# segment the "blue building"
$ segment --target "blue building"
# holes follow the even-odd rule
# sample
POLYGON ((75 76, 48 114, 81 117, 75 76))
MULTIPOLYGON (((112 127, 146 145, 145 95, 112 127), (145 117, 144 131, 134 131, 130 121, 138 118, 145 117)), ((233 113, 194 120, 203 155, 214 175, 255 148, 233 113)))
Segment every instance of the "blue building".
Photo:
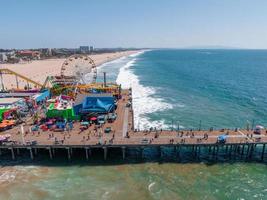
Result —
POLYGON ((105 114, 113 111, 116 109, 115 100, 115 99, 112 94, 102 93, 100 94, 82 94, 78 95, 74 104, 73 108, 76 115, 83 114, 97 113, 98 114, 105 114))

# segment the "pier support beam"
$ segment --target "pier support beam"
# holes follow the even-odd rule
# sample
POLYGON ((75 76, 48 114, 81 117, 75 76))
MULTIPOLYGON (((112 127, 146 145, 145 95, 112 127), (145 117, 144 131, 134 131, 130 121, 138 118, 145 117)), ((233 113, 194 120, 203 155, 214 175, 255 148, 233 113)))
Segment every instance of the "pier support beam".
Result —
POLYGON ((210 154, 211 150, 211 146, 209 146, 208 151, 210 154))
POLYGON ((230 160, 232 156, 232 151, 233 147, 234 146, 230 145, 229 156, 230 160))
POLYGON ((12 160, 16 160, 15 159, 14 149, 12 148, 10 148, 12 157, 12 160))
POLYGON ((17 148, 17 155, 20 155, 20 150, 21 149, 17 148))
POLYGON ((2 155, 2 149, 0 149, 0 155, 2 155))
POLYGON ((74 149, 70 148, 70 153, 72 157, 73 154, 73 150, 74 149))
POLYGON ((182 159, 180 157, 180 153, 182 146, 180 146, 179 144, 178 149, 177 155, 179 160, 182 159))
POLYGON ((250 158, 249 157, 251 146, 252 145, 248 144, 246 155, 246 159, 250 158))
POLYGON ((262 162, 264 160, 265 146, 267 144, 263 144, 263 147, 261 157, 262 162))
POLYGON ((241 158, 243 158, 245 145, 243 143, 241 153, 241 158))
POLYGON ((177 152, 177 147, 176 144, 173 148, 173 153, 175 156, 176 158, 177 152))
POLYGON ((107 158, 107 155, 108 151, 107 147, 103 147, 104 153, 104 160, 108 159, 107 158))
POLYGON ((249 154, 249 158, 250 160, 253 156, 254 148, 254 144, 251 144, 251 146, 249 154))
POLYGON ((123 146, 122 149, 122 157, 124 161, 125 159, 126 151, 126 147, 123 146))
POLYGON ((161 158, 161 147, 159 145, 157 148, 158 153, 157 151, 159 158, 161 158))
POLYGON ((87 147, 85 148, 86 160, 90 159, 89 158, 88 153, 88 148, 87 147))
POLYGON ((92 156, 92 152, 91 148, 88 148, 89 156, 92 156))
POLYGON ((30 152, 30 156, 33 161, 34 158, 32 148, 30 148, 32 147, 28 148, 30 152))
POLYGON ((38 149, 37 148, 34 148, 34 153, 37 157, 38 149))
POLYGON ((68 160, 71 160, 71 152, 69 147, 65 148, 67 149, 68 156, 68 160))
POLYGON ((228 145, 226 145, 225 152, 225 157, 227 155, 228 151, 228 145))
POLYGON ((49 154, 49 156, 52 161, 53 157, 53 156, 51 147, 48 148, 49 154))

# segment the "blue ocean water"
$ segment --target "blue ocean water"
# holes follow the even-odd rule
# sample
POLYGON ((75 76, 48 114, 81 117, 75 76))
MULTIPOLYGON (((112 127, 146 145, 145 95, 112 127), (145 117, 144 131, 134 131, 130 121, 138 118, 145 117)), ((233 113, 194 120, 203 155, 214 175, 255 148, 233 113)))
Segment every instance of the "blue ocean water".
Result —
MULTIPOLYGON (((98 80, 103 80, 102 72, 107 72, 108 81, 116 81, 126 88, 133 87, 133 102, 136 126, 140 128, 147 128, 151 126, 159 126, 170 129, 172 120, 185 128, 199 127, 199 120, 202 120, 202 127, 240 127, 245 126, 247 120, 251 123, 254 118, 256 124, 266 125, 267 88, 266 84, 267 66, 267 51, 250 50, 154 50, 140 53, 104 64, 98 68, 98 80)), ((266 163, 227 162, 223 163, 169 163, 150 161, 151 151, 144 151, 146 163, 132 163, 114 164, 114 160, 102 161, 102 157, 98 164, 77 160, 71 163, 63 157, 51 162, 48 158, 39 163, 32 164, 27 152, 26 156, 29 161, 18 161, 6 162, 1 157, 0 168, 0 199, 20 200, 25 199, 47 200, 54 199, 89 199, 134 200, 203 199, 240 199, 266 199, 267 193, 267 184, 266 163)), ((164 153, 169 157, 167 149, 164 153)), ((131 159, 129 154, 127 159, 131 159)))
POLYGON ((267 121, 267 50, 152 50, 130 57, 121 59, 117 66, 124 65, 120 70, 117 81, 126 87, 133 87, 134 106, 136 123, 135 124, 137 128, 148 128, 152 126, 167 128, 179 126, 181 128, 197 128, 201 125, 202 128, 233 128, 237 127, 242 128, 246 127, 248 123, 256 125, 257 124, 266 125, 267 121))

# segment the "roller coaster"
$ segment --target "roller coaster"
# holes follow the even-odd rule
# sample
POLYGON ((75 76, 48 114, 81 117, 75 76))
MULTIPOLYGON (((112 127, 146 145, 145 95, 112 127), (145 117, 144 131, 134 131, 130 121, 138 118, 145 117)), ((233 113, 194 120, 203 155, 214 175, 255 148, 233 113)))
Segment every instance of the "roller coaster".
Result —
POLYGON ((30 84, 35 89, 41 90, 46 88, 50 89, 52 95, 65 94, 75 98, 78 93, 87 93, 100 92, 102 93, 107 92, 119 97, 121 94, 121 86, 114 83, 106 83, 106 75, 104 72, 104 83, 96 83, 96 77, 97 73, 96 70, 96 66, 91 58, 87 56, 81 55, 74 55, 65 60, 65 61, 62 65, 60 75, 58 76, 48 76, 43 84, 33 80, 25 76, 6 68, 0 68, 0 82, 2 91, 6 91, 4 82, 3 75, 11 75, 15 76, 16 84, 16 88, 12 88, 12 90, 31 90, 30 84), (26 84, 27 82, 26 89, 24 84, 22 89, 20 87, 20 81, 18 81, 19 78, 23 80, 26 84), (79 71, 83 71, 82 73, 79 71))
POLYGON ((3 78, 3 75, 11 75, 15 76, 16 80, 16 88, 20 90, 18 77, 19 78, 23 80, 27 83, 29 89, 29 84, 31 84, 35 87, 33 88, 44 88, 47 86, 45 85, 44 85, 33 80, 25 76, 11 70, 6 68, 1 68, 0 71, 0 78, 1 86, 2 90, 5 90, 5 86, 3 78))
POLYGON ((84 94, 89 93, 93 93, 97 92, 104 93, 112 93, 114 97, 115 96, 118 97, 121 95, 121 86, 117 84, 113 83, 107 83, 106 85, 102 83, 93 83, 91 84, 82 84, 74 85, 56 86, 56 85, 52 88, 51 89, 51 93, 54 95, 64 94, 72 97, 75 98, 78 93, 84 94))

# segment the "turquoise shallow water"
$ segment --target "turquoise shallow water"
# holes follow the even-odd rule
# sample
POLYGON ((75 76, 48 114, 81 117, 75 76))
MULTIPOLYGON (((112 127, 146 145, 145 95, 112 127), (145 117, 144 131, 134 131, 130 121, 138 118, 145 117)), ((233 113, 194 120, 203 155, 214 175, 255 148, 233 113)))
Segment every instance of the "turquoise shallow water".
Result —
POLYGON ((59 167, 21 166, 1 168, 1 172, 6 171, 1 176, 1 188, 0 199, 101 199, 116 199, 120 200, 127 199, 209 199, 266 199, 267 194, 266 179, 266 166, 259 164, 217 164, 213 165, 197 164, 169 164, 147 163, 145 164, 134 164, 103 166, 82 166, 78 165, 59 167))
MULTIPOLYGON (((103 65, 99 70, 99 80, 101 80, 101 72, 107 71, 109 81, 116 81, 124 87, 132 86, 133 92, 136 126, 140 128, 147 128, 151 126, 159 126, 170 129, 173 119, 174 125, 178 124, 185 128, 197 128, 201 119, 203 127, 244 127, 248 121, 252 123, 266 125, 267 119, 267 86, 266 82, 267 72, 267 51, 237 50, 155 50, 117 60, 103 65)), ((0 171, 0 199, 35 199, 39 200, 48 199, 112 199, 116 200, 129 199, 233 199, 267 199, 267 188, 266 165, 255 163, 232 163, 218 164, 188 163, 184 164, 178 163, 150 162, 149 158, 146 163, 136 164, 132 162, 125 164, 114 164, 115 160, 104 163, 100 161, 97 165, 80 161, 76 161, 70 164, 63 158, 56 163, 48 161, 33 163, 29 161, 10 163, 2 160, 0 171)), ((150 152, 146 152, 146 156, 148 159, 150 152)))

